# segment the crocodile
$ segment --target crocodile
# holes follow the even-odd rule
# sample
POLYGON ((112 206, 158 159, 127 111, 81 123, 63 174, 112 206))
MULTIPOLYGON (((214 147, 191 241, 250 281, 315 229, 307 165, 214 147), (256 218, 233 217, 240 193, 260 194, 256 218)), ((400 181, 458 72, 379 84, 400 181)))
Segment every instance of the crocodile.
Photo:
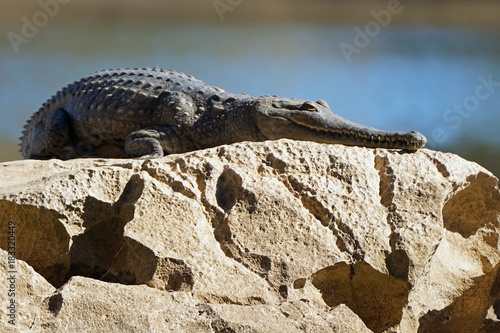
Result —
POLYGON ((275 96, 252 97, 245 94, 234 94, 217 87, 208 85, 190 75, 154 67, 150 68, 117 69, 98 71, 68 85, 56 93, 35 112, 25 125, 21 139, 21 151, 24 158, 34 159, 94 157, 137 158, 145 159, 161 157, 168 154, 180 153, 244 141, 264 141, 284 138, 322 143, 415 151, 425 145, 427 139, 417 131, 399 132, 384 131, 354 123, 332 112, 325 100, 313 101, 275 96))

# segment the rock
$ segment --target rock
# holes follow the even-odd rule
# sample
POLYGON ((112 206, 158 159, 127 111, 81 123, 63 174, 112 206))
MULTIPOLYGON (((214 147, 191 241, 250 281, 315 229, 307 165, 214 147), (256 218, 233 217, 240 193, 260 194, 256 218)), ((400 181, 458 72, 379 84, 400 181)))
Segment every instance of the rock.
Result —
MULTIPOLYGON (((483 167, 454 155, 424 149, 414 153, 281 140, 259 143, 241 143, 152 160, 82 159, 66 161, 17 161, 0 164, 0 230, 8 230, 9 221, 15 222, 17 263, 36 277, 37 299, 20 293, 18 301, 30 303, 26 311, 21 305, 17 317, 29 323, 33 330, 54 332, 84 328, 89 331, 112 332, 117 331, 340 332, 493 332, 498 325, 493 304, 500 299, 499 246, 500 193, 497 179, 483 167)), ((0 248, 7 249, 7 237, 0 237, 0 248)), ((8 297, 4 292, 0 297, 5 305, 8 297)))
POLYGON ((54 332, 66 331, 71 332, 80 331, 84 326, 86 331, 93 332, 210 332, 302 332, 306 329, 316 332, 329 332, 338 327, 338 332, 351 332, 350 328, 359 329, 359 332, 370 332, 363 323, 349 308, 343 305, 330 309, 325 306, 321 308, 313 307, 303 302, 294 303, 290 302, 283 306, 270 304, 266 305, 246 305, 215 303, 198 303, 190 292, 167 292, 141 285, 130 285, 114 284, 84 277, 72 277, 51 299, 53 307, 38 319, 36 325, 47 331, 54 332), (290 318, 293 314, 297 318, 290 318))
POLYGON ((4 287, 0 296, 2 306, 0 308, 0 332, 13 332, 26 331, 30 329, 35 321, 42 313, 45 306, 43 302, 56 292, 56 288, 51 285, 39 274, 31 267, 22 261, 9 258, 7 251, 0 249, 0 278, 4 287))

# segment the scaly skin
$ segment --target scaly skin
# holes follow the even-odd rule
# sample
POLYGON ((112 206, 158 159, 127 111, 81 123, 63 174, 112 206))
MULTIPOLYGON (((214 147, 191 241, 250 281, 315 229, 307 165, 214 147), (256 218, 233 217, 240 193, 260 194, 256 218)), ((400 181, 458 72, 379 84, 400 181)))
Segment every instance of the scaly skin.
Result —
POLYGON ((90 75, 67 86, 45 103, 31 118, 25 126, 21 140, 21 150, 24 158, 46 159, 51 158, 65 159, 83 157, 121 157, 156 158, 172 153, 179 153, 243 141, 263 141, 283 138, 379 148, 417 150, 425 144, 426 138, 418 132, 393 132, 383 131, 353 123, 333 113, 324 101, 315 102, 274 96, 251 97, 247 95, 232 94, 182 73, 155 68, 104 70, 90 75))

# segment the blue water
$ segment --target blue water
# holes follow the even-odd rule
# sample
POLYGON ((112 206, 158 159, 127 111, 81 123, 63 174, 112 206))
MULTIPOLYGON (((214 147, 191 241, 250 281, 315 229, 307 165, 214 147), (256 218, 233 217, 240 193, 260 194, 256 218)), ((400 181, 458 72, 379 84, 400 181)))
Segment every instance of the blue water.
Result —
MULTIPOLYGON (((354 45, 355 32, 351 26, 304 25, 224 26, 206 25, 172 26, 142 24, 138 26, 113 25, 99 28, 44 28, 15 54, 6 37, 0 44, 0 138, 16 140, 25 121, 48 98, 65 85, 91 72, 105 68, 155 66, 183 71, 207 82, 233 92, 254 95, 274 94, 313 100, 325 99, 335 112, 353 121, 388 130, 418 130, 428 137, 430 148, 445 148, 469 137, 491 145, 500 146, 500 85, 492 91, 477 87, 481 85, 480 76, 500 83, 500 35, 499 31, 428 27, 386 27, 347 62, 339 46, 343 42, 354 45), (466 101, 473 104, 461 114, 449 109, 466 101), (480 88, 482 98, 474 105, 475 90, 480 88)), ((8 31, 0 31, 4 37, 8 31)))

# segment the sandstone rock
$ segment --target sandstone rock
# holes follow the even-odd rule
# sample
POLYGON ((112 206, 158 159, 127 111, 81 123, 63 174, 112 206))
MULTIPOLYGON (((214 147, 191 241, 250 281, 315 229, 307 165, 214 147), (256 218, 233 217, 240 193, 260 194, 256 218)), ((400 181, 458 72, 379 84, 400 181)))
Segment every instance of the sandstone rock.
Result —
POLYGON ((51 307, 38 318, 35 325, 51 332, 67 331, 72 332, 86 331, 91 332, 217 332, 329 332, 338 328, 338 332, 351 332, 352 327, 359 332, 370 332, 362 322, 350 309, 342 305, 331 309, 311 307, 307 303, 295 304, 291 302, 284 306, 270 304, 266 305, 250 305, 198 303, 190 292, 166 292, 143 285, 129 285, 113 284, 83 277, 73 277, 56 293, 50 299, 51 307), (292 319, 291 315, 297 317, 292 319))
POLYGON ((0 296, 2 306, 0 308, 0 332, 16 332, 29 330, 43 311, 43 304, 44 300, 52 295, 57 290, 45 280, 45 279, 24 262, 13 259, 9 260, 8 253, 0 248, 0 278, 4 287, 0 296), (11 307, 11 301, 13 301, 13 307, 11 307))
MULTIPOLYGON (((261 143, 241 143, 148 161, 88 159, 65 161, 19 161, 0 164, 0 230, 7 230, 8 220, 16 223, 16 255, 20 264, 34 269, 30 274, 44 277, 45 289, 29 300, 29 318, 33 330, 52 331, 85 329, 92 332, 132 331, 323 332, 489 332, 499 327, 492 304, 500 298, 499 245, 500 194, 496 177, 480 166, 454 155, 424 149, 415 153, 281 140, 261 143)), ((7 250, 7 237, 0 237, 0 247, 7 250)))

